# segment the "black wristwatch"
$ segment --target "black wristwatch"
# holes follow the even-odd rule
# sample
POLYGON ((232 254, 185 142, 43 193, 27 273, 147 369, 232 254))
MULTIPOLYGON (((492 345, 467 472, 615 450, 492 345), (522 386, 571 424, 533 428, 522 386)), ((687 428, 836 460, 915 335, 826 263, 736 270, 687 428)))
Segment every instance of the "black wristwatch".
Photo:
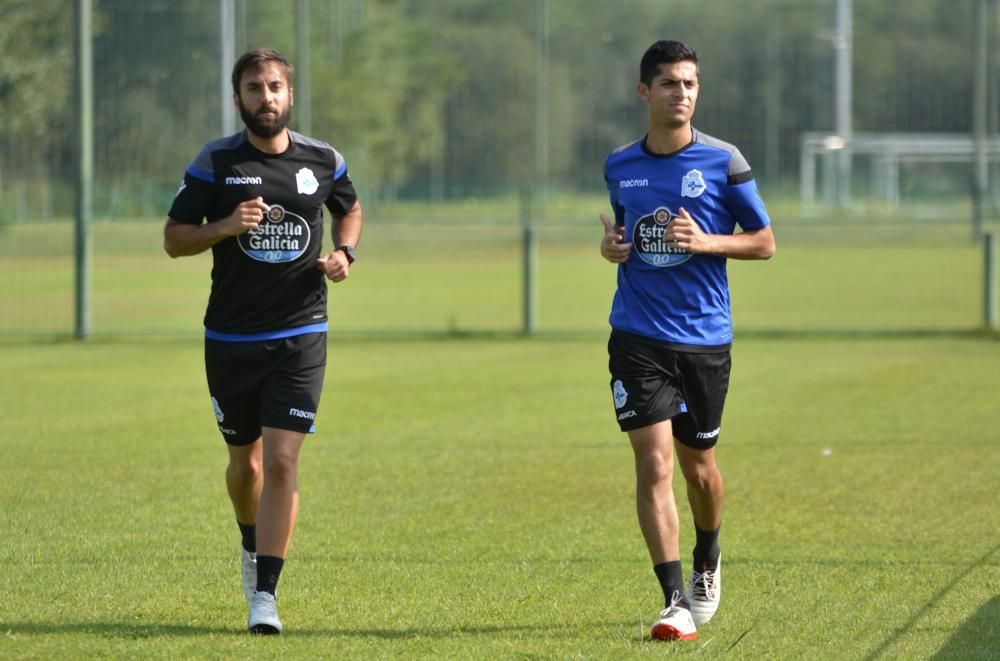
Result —
POLYGON ((348 245, 344 245, 337 248, 336 250, 344 252, 348 260, 348 264, 352 264, 356 261, 357 257, 354 248, 348 245))

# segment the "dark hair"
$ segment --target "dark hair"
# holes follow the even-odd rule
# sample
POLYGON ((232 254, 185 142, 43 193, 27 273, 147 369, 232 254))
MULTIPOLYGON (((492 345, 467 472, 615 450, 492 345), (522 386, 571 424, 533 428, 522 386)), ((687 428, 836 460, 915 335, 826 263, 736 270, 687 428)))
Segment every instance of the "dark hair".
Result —
POLYGON ((274 50, 261 48, 246 52, 235 63, 232 74, 232 83, 234 94, 239 95, 242 75, 249 70, 253 71, 267 63, 275 63, 283 70, 289 86, 293 86, 294 69, 288 60, 274 50))
POLYGON ((659 65, 687 61, 692 61, 696 66, 698 72, 698 58, 696 52, 683 43, 677 41, 661 40, 651 45, 646 51, 642 57, 640 65, 640 81, 648 86, 652 84, 653 79, 659 74, 659 65))

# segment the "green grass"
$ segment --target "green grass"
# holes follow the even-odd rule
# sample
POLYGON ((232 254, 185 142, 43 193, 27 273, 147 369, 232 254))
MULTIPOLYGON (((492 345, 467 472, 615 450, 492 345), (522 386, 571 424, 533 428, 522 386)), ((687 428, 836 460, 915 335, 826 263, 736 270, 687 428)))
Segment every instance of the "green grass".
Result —
MULTIPOLYGON (((1000 342, 975 337, 742 338, 734 348, 734 376, 719 451, 728 497, 723 536, 727 577, 722 609, 694 643, 663 645, 645 639, 660 598, 634 515, 631 453, 612 416, 602 335, 527 339, 333 339, 319 432, 302 451, 300 521, 279 591, 286 634, 279 639, 254 639, 242 633, 246 613, 238 577, 238 536, 223 485, 225 451, 212 422, 198 340, 176 339, 49 343, 8 341, 1 345, 0 419, 4 420, 4 460, 0 471, 0 658, 182 657, 385 658, 625 658, 672 655, 742 658, 994 658, 1000 642, 1000 536, 993 521, 1000 505, 997 376, 1000 371, 1000 342)), ((682 547, 693 542, 688 515, 682 517, 682 547)))
MULTIPOLYGON (((724 532, 726 583, 723 608, 694 644, 662 645, 645 640, 659 592, 635 521, 631 451, 612 419, 604 344, 615 270, 596 255, 597 216, 576 226, 551 224, 539 228, 539 338, 521 339, 519 227, 459 225, 460 221, 367 226, 360 261, 346 284, 331 286, 332 351, 318 433, 302 453, 302 514, 279 594, 287 634, 276 641, 248 638, 236 559, 237 535, 222 479, 226 453, 212 423, 199 340, 211 264, 207 255, 171 261, 162 254, 160 223, 95 223, 92 326, 96 339, 85 343, 51 340, 73 330, 72 228, 65 223, 5 227, 0 239, 0 415, 5 433, 0 489, 0 658, 108 657, 469 658, 624 658, 672 654, 743 658, 990 658, 1000 646, 1000 539, 993 520, 1000 504, 1000 410, 996 393, 1000 348, 997 335, 971 333, 981 325, 981 249, 956 227, 777 224, 779 254, 770 263, 729 263, 738 341, 720 454, 728 495, 724 532)), ((683 516, 682 547, 693 542, 689 517, 683 516)), ((455 214, 498 212, 465 206, 455 214)))
MULTIPOLYGON (((799 224, 778 227, 778 255, 767 264, 731 260, 729 266, 736 326, 745 332, 762 331, 864 332, 973 330, 982 325, 982 248, 953 226, 834 226, 799 224)), ((329 288, 332 325, 340 331, 381 332, 513 331, 522 327, 521 229, 515 226, 487 226, 371 223, 366 229, 359 260, 348 283, 329 288)), ((91 309, 94 334, 197 336, 207 299, 211 258, 206 254, 172 261, 162 253, 159 222, 95 224, 91 309)), ((65 223, 13 226, 0 244, 0 335, 68 335, 73 329, 72 227, 65 223)), ((537 263, 537 321, 541 331, 603 332, 615 283, 614 267, 599 258, 596 247, 601 227, 594 221, 541 227, 537 263)))

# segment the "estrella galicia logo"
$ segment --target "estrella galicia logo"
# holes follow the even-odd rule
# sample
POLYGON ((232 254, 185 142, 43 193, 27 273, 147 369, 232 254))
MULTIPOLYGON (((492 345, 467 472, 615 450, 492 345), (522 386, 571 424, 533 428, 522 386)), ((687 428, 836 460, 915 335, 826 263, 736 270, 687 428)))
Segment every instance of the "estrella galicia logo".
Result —
POLYGON ((706 189, 707 185, 704 180, 702 173, 696 169, 692 169, 682 179, 681 193, 682 197, 698 198, 706 189))
POLYGON ((667 209, 663 207, 659 207, 652 213, 638 219, 633 230, 633 240, 634 248, 642 260, 651 265, 659 267, 669 267, 678 265, 690 259, 691 255, 686 250, 670 245, 664 237, 674 218, 673 214, 667 209))
POLYGON ((242 250, 253 259, 269 263, 281 263, 293 261, 303 255, 308 247, 311 233, 309 226, 304 218, 286 210, 280 205, 272 205, 266 215, 266 220, 259 225, 257 229, 238 236, 238 242, 242 250))
POLYGON ((621 380, 616 380, 613 385, 613 396, 616 409, 621 409, 626 404, 628 395, 621 380))

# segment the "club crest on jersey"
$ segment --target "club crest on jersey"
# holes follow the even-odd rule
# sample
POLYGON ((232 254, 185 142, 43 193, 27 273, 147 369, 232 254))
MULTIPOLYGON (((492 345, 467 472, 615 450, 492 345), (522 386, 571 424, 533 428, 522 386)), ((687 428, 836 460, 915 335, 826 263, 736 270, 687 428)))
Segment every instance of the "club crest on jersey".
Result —
POLYGON ((665 238, 669 228, 674 219, 674 214, 664 207, 659 207, 653 212, 642 217, 637 220, 632 233, 632 240, 634 248, 644 262, 657 267, 672 267, 687 261, 692 256, 688 252, 669 243, 665 238))
POLYGON ((681 189, 681 193, 682 197, 687 197, 694 198, 698 197, 706 190, 707 186, 704 180, 702 173, 696 169, 692 169, 683 177, 681 189))
POLYGON ((280 205, 271 205, 266 215, 267 222, 261 223, 256 229, 238 236, 238 244, 245 254, 255 260, 270 263, 281 263, 293 261, 303 255, 308 248, 311 234, 309 226, 305 219, 287 210, 280 205))
POLYGON ((297 193, 308 195, 314 194, 318 189, 319 183, 311 169, 307 168, 301 168, 296 174, 297 193))

